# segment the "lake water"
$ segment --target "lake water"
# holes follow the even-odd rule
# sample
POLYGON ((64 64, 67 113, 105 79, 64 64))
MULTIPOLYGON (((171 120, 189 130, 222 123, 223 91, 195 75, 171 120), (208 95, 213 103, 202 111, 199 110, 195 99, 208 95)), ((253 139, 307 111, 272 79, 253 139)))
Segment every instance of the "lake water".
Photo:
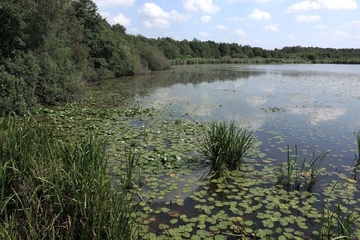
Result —
MULTIPOLYGON (((312 238, 319 225, 311 220, 320 217, 308 214, 309 209, 304 210, 297 207, 298 203, 291 202, 294 196, 275 194, 276 190, 268 183, 274 168, 268 168, 266 162, 275 167, 285 161, 287 145, 292 148, 297 145, 301 158, 311 158, 312 154, 330 152, 322 163, 324 170, 319 183, 314 192, 326 203, 340 201, 345 207, 344 213, 349 213, 350 209, 360 210, 355 206, 360 204, 359 179, 352 174, 354 170, 354 158, 358 153, 354 132, 360 131, 360 67, 355 65, 292 65, 218 65, 178 66, 168 71, 154 73, 144 76, 131 77, 107 81, 98 88, 107 93, 108 98, 104 99, 103 106, 112 107, 127 104, 144 109, 153 108, 165 111, 174 118, 201 122, 217 120, 234 121, 240 126, 253 130, 258 142, 258 151, 252 155, 248 178, 259 178, 251 182, 236 182, 213 191, 201 184, 199 188, 189 186, 193 182, 191 174, 174 180, 171 172, 168 180, 182 183, 173 192, 160 198, 144 218, 150 223, 150 230, 145 230, 159 235, 172 236, 179 234, 186 239, 185 231, 182 226, 194 221, 193 233, 202 234, 207 237, 222 233, 216 226, 223 224, 221 214, 228 213, 232 220, 225 225, 224 230, 236 221, 236 217, 245 220, 245 225, 241 224, 242 228, 259 229, 259 236, 270 236, 276 229, 278 236, 312 238), (282 204, 288 207, 289 213, 277 205, 270 207, 264 205, 279 201, 278 198, 290 199, 282 204), (204 211, 209 216, 208 206, 216 207, 210 211, 212 216, 217 216, 216 220, 198 219, 204 211), (182 223, 174 220, 170 228, 167 224, 173 217, 169 212, 179 216, 187 215, 182 223), (243 193, 232 187, 243 184, 246 186, 243 193), (169 207, 169 203, 178 201, 182 204, 169 207), (185 195, 180 196, 182 189, 189 187, 185 195), (224 192, 229 195, 220 197, 216 194, 224 192), (243 211, 234 208, 234 204, 242 207, 243 211), (211 233, 200 232, 209 228, 211 233), (224 209, 224 205, 229 205, 230 209, 224 209), (282 222, 283 218, 288 218, 288 222, 282 222), (238 196, 243 196, 248 200, 244 200, 238 196), (279 215, 274 219, 274 213, 279 215), (297 231, 292 232, 289 227, 297 231)), ((296 197, 305 206, 310 205, 318 210, 320 205, 314 206, 314 202, 306 202, 309 198, 304 192, 296 197)), ((159 181, 163 176, 148 181, 159 181)), ((157 189, 154 195, 161 195, 157 189)), ((257 230, 247 230, 253 233, 257 230)))
POLYGON ((143 86, 139 94, 134 93, 134 100, 144 108, 150 107, 171 110, 177 117, 187 114, 193 118, 206 121, 213 120, 234 120, 242 126, 256 131, 256 135, 263 141, 263 149, 273 155, 267 157, 277 157, 277 148, 283 149, 286 144, 292 145, 297 144, 300 149, 318 151, 332 150, 332 157, 329 161, 344 161, 349 163, 353 160, 356 148, 353 132, 360 130, 360 67, 355 65, 216 65, 218 66, 177 67, 172 71, 157 74, 137 79, 136 86, 143 86), (275 137, 281 137, 282 144, 275 144, 271 140, 275 137))

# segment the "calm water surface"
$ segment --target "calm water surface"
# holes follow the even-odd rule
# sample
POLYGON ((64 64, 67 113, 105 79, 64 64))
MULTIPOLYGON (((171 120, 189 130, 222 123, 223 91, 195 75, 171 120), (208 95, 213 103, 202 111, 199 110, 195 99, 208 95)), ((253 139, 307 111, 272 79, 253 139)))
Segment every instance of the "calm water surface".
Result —
POLYGON ((331 160, 352 162, 356 148, 353 132, 360 130, 360 67, 355 65, 219 65, 208 68, 200 66, 190 74, 184 74, 186 67, 175 68, 174 72, 184 75, 186 82, 170 84, 172 79, 164 80, 165 86, 159 86, 144 94, 136 94, 135 99, 142 107, 152 107, 162 109, 168 109, 180 115, 186 114, 200 120, 235 120, 242 126, 255 130, 258 137, 262 140, 264 150, 276 157, 278 148, 282 148, 287 144, 292 145, 297 144, 300 149, 313 149, 310 151, 320 151, 333 150, 331 160), (220 75, 214 78, 211 73, 215 72, 228 74, 229 79, 220 75), (281 136, 279 144, 275 144, 272 140, 277 136, 281 136), (191 77, 201 76, 200 81, 191 77))

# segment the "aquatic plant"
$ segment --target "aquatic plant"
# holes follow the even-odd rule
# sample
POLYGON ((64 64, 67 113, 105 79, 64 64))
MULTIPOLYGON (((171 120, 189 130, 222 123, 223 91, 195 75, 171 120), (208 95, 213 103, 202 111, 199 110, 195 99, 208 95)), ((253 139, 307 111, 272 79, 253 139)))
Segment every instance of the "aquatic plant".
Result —
POLYGON ((117 192, 111 188, 107 172, 107 158, 105 154, 105 141, 90 135, 82 142, 73 141, 66 143, 55 138, 51 132, 40 124, 31 119, 27 120, 15 121, 15 118, 0 118, 0 207, 0 239, 132 239, 133 227, 130 215, 132 210, 128 202, 131 196, 122 188, 117 192))
POLYGON ((354 131, 355 138, 356 136, 356 141, 357 145, 358 155, 355 154, 355 156, 354 160, 358 161, 357 162, 357 165, 360 165, 360 132, 359 130, 356 134, 354 131))
POLYGON ((356 229, 354 226, 355 223, 360 217, 354 210, 345 216, 342 211, 340 203, 337 203, 334 210, 330 210, 328 206, 325 203, 322 212, 320 224, 320 239, 354 239, 354 232, 356 229))
POLYGON ((139 162, 140 156, 134 152, 135 151, 131 148, 127 148, 126 150, 125 148, 125 166, 126 164, 125 170, 122 170, 123 174, 122 175, 121 182, 122 186, 126 189, 131 189, 134 187, 136 179, 135 181, 135 178, 136 172, 135 172, 139 164, 139 162))
POLYGON ((200 150, 201 154, 209 161, 209 171, 207 174, 215 178, 223 177, 227 170, 235 170, 239 167, 242 162, 244 154, 253 144, 253 132, 242 128, 238 128, 232 120, 228 126, 225 121, 221 122, 212 122, 208 124, 208 129, 202 142, 201 141, 200 150))
POLYGON ((299 159, 297 146, 296 144, 293 154, 290 150, 289 145, 287 145, 287 161, 281 164, 277 177, 277 185, 283 185, 288 190, 301 190, 312 191, 313 187, 318 180, 320 166, 323 160, 329 152, 321 153, 317 156, 313 153, 312 158, 308 163, 305 157, 300 166, 298 160, 299 159))

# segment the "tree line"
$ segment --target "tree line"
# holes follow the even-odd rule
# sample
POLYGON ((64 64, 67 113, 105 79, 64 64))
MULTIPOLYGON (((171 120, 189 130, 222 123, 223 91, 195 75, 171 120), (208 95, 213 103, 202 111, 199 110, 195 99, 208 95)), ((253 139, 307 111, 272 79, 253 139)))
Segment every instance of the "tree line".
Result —
POLYGON ((217 43, 213 41, 201 41, 197 39, 178 41, 168 37, 153 39, 138 35, 127 34, 125 27, 119 24, 112 25, 99 15, 97 5, 91 0, 1 0, 0 6, 0 113, 23 113, 37 104, 44 104, 51 105, 80 98, 84 92, 86 82, 99 79, 131 75, 142 74, 152 71, 168 69, 171 64, 183 64, 200 63, 196 59, 211 59, 205 62, 223 63, 231 62, 235 59, 245 60, 250 59, 302 59, 303 61, 320 62, 327 59, 331 62, 342 63, 359 63, 360 49, 340 49, 305 47, 297 46, 271 50, 234 43, 217 43))

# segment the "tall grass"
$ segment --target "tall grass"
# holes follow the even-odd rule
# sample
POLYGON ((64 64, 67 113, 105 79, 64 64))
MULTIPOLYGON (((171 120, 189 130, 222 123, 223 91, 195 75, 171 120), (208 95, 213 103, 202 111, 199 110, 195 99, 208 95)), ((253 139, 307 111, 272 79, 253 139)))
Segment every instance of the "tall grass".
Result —
POLYGON ((134 152, 135 151, 130 148, 126 148, 128 149, 125 149, 125 163, 126 167, 123 171, 122 169, 123 174, 121 176, 121 182, 122 186, 126 189, 133 189, 134 185, 136 184, 135 181, 137 180, 141 181, 139 175, 140 175, 140 171, 138 172, 138 176, 134 176, 136 175, 136 171, 139 166, 139 162, 140 156, 134 152), (139 176, 139 179, 135 178, 139 176))
POLYGON ((51 132, 33 120, 27 120, 21 123, 15 122, 13 118, 1 118, 0 124, 0 239, 131 239, 133 232, 132 223, 130 219, 131 210, 127 201, 128 197, 124 191, 116 192, 111 188, 107 173, 107 161, 104 149, 105 141, 92 136, 83 142, 72 142, 71 144, 55 139, 51 132))
POLYGON ((320 173, 319 169, 322 162, 326 156, 330 152, 320 153, 317 157, 313 152, 312 158, 308 163, 305 158, 299 165, 299 158, 296 144, 293 152, 290 151, 289 145, 287 145, 287 161, 280 166, 278 175, 277 176, 277 184, 282 185, 288 189, 286 190, 302 190, 311 191, 318 179, 320 173))
POLYGON ((209 171, 208 175, 215 178, 224 177, 228 169, 229 170, 235 170, 239 167, 242 162, 244 154, 253 144, 253 137, 252 132, 242 128, 238 128, 233 121, 228 125, 224 122, 213 122, 209 123, 208 129, 206 133, 203 141, 200 146, 200 151, 203 156, 209 161, 209 171))

